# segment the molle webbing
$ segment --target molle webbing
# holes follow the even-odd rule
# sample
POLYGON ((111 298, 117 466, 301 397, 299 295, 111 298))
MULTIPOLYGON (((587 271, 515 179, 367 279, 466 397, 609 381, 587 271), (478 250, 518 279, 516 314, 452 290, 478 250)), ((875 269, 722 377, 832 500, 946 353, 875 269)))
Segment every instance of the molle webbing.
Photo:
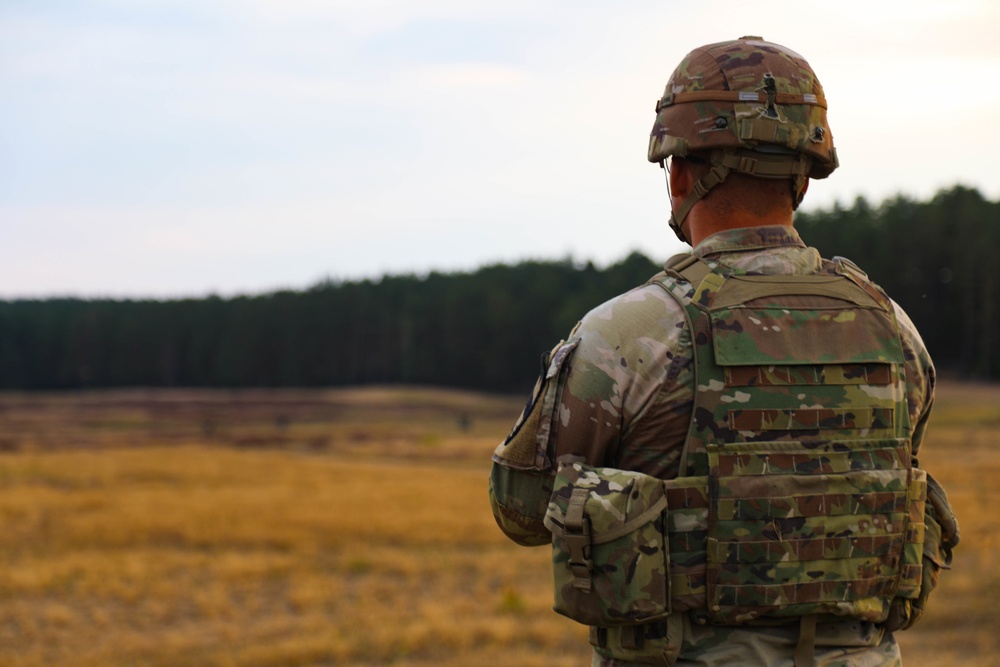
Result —
MULTIPOLYGON (((706 608, 707 546, 709 504, 708 477, 685 477, 665 482, 668 505, 668 534, 671 565, 670 578, 671 605, 674 610, 682 611, 706 608)), ((775 539, 758 542, 759 555, 764 562, 779 562, 789 557, 793 550, 799 560, 817 561, 826 558, 846 558, 863 550, 873 553, 889 553, 894 536, 867 537, 861 536, 844 540, 824 537, 790 545, 775 539)), ((907 597, 915 595, 921 578, 920 554, 924 536, 923 516, 926 497, 926 474, 915 469, 916 476, 910 485, 909 520, 899 595, 907 597)), ((852 514, 867 506, 897 507, 900 502, 898 493, 891 492, 863 499, 853 494, 827 493, 816 499, 814 506, 817 510, 841 512, 839 521, 843 523, 846 511, 852 514)), ((759 522, 765 512, 792 511, 791 503, 783 499, 773 499, 764 506, 750 501, 728 501, 722 503, 722 513, 759 522)), ((745 566, 755 552, 750 551, 735 560, 745 566)), ((771 538, 777 538, 777 532, 769 531, 771 538)), ((796 509, 806 504, 798 501, 796 509)))
POLYGON ((875 287, 841 265, 827 262, 819 273, 807 276, 750 276, 698 259, 673 259, 659 284, 684 306, 689 322, 696 370, 695 402, 684 454, 683 477, 666 482, 673 609, 706 609, 716 623, 737 624, 763 618, 834 614, 881 622, 893 596, 913 596, 919 587, 926 473, 912 468, 908 412, 905 399, 904 361, 891 302, 875 287))

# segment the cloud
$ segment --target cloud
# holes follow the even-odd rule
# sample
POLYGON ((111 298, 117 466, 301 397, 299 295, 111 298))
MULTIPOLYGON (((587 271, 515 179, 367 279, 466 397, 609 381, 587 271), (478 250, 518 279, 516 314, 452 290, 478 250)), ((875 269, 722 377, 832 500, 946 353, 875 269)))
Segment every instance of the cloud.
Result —
POLYGON ((806 207, 864 194, 876 198, 902 191, 922 197, 959 179, 998 194, 986 157, 1000 150, 1000 140, 983 131, 1000 110, 1000 92, 989 87, 1000 47, 986 31, 998 24, 998 9, 984 1, 805 4, 790 0, 743 3, 740 12, 720 11, 721 4, 668 3, 640 0, 614 5, 592 0, 550 2, 223 0, 106 0, 76 4, 34 3, 4 8, 0 26, 0 82, 9 100, 0 110, 0 286, 8 292, 192 293, 306 283, 328 273, 341 276, 472 266, 489 260, 566 255, 610 261, 636 247, 663 257, 673 252, 661 171, 644 160, 653 104, 674 65, 694 46, 754 32, 804 52, 826 86, 843 169, 813 186, 806 207))
POLYGON ((496 88, 524 82, 528 77, 525 72, 513 68, 493 65, 469 64, 428 66, 415 71, 411 80, 416 88, 459 88, 464 90, 483 88, 496 88))

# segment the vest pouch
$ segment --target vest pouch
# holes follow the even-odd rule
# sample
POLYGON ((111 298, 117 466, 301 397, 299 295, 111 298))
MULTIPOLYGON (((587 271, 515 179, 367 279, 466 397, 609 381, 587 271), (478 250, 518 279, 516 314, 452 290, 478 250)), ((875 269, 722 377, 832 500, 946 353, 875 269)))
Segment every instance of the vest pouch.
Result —
POLYGON ((593 626, 610 627, 648 623, 669 615, 669 562, 666 537, 666 515, 667 501, 662 481, 643 473, 589 466, 579 457, 568 455, 559 458, 551 499, 544 522, 553 535, 554 610, 578 622, 593 626))
POLYGON ((911 627, 921 618, 928 599, 936 587, 941 570, 950 568, 953 547, 958 544, 958 528, 953 511, 942 488, 932 477, 922 470, 914 468, 914 480, 921 485, 919 499, 911 511, 911 535, 919 534, 919 544, 907 545, 907 551, 903 561, 904 569, 898 594, 891 604, 889 615, 883 625, 887 631, 905 630, 911 627))
POLYGON ((683 640, 685 616, 674 613, 663 619, 646 624, 605 627, 591 627, 589 638, 596 654, 605 660, 601 664, 612 661, 619 661, 629 664, 648 665, 660 667, 671 667, 677 662, 683 640))

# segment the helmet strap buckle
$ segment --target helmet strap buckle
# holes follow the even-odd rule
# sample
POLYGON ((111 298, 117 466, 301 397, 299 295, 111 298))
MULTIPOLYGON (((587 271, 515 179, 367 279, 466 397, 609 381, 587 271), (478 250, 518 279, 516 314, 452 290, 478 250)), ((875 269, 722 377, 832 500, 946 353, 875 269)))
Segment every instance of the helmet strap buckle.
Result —
POLYGON ((739 158, 739 163, 737 167, 737 171, 751 175, 755 175, 759 161, 757 159, 745 156, 739 158))

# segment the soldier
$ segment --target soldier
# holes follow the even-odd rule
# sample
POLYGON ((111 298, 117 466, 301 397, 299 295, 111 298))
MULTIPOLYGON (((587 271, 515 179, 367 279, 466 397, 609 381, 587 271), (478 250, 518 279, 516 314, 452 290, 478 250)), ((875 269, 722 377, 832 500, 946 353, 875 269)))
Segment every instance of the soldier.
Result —
POLYGON ((838 167, 822 88, 806 61, 793 51, 757 36, 695 48, 675 69, 657 106, 647 159, 665 168, 672 213, 669 225, 694 251, 673 258, 645 284, 596 307, 543 360, 542 373, 524 413, 493 456, 489 499, 504 534, 521 545, 552 544, 556 610, 589 626, 595 665, 898 665, 902 659, 892 632, 912 626, 958 541, 957 525, 942 489, 916 462, 934 396, 935 370, 917 330, 903 311, 847 259, 826 260, 801 241, 791 223, 811 178, 825 178, 838 167))

